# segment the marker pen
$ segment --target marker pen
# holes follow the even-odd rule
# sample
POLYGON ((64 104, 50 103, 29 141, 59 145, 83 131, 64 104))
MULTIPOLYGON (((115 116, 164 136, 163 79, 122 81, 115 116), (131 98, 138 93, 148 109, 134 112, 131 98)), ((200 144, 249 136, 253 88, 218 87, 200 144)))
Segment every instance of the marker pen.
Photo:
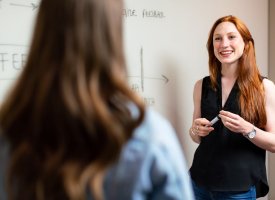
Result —
POLYGON ((220 117, 218 116, 215 117, 215 118, 210 121, 212 127, 218 120, 219 122, 220 117))

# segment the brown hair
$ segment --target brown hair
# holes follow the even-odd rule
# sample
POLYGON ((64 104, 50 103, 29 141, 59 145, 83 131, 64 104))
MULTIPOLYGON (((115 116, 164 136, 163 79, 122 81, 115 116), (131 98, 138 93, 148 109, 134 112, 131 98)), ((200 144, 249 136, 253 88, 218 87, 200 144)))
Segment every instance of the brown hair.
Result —
POLYGON ((10 144, 11 152, 8 175, 9 199, 85 199, 85 190, 91 186, 93 194, 99 199, 103 196, 101 189, 104 172, 110 165, 117 161, 123 145, 132 137, 133 131, 143 120, 144 112, 144 102, 129 87, 127 81, 127 75, 124 58, 123 45, 122 0, 68 0, 64 1, 48 0, 42 0, 37 17, 32 41, 27 62, 21 74, 14 87, 3 103, 0 112, 0 122, 3 133, 10 144), (138 115, 134 117, 129 106, 134 106, 138 111, 138 115))
POLYGON ((238 85, 240 90, 239 103, 242 117, 259 127, 263 127, 266 123, 265 99, 264 90, 262 83, 262 78, 258 69, 256 62, 255 52, 254 45, 254 41, 248 29, 244 23, 239 19, 235 16, 229 15, 218 19, 211 28, 207 43, 207 47, 209 56, 209 69, 212 85, 215 89, 217 85, 217 77, 221 69, 221 64, 215 56, 214 54, 213 41, 213 35, 216 28, 220 23, 225 22, 229 22, 233 23, 242 37, 244 41, 245 45, 243 54, 239 61, 238 74, 238 79, 237 77, 238 85))

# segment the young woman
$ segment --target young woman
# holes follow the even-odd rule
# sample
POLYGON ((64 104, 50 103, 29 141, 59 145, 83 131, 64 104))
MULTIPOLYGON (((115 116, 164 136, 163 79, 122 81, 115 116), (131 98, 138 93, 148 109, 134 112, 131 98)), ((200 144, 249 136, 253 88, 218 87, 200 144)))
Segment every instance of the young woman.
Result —
POLYGON ((230 15, 218 19, 214 24, 210 32, 207 44, 209 56, 209 67, 210 75, 196 82, 194 89, 194 104, 193 123, 190 129, 190 135, 195 142, 199 143, 190 171, 197 200, 252 199, 266 195, 269 189, 266 174, 265 157, 266 151, 275 152, 275 86, 271 81, 261 75, 256 64, 254 41, 248 29, 242 21, 236 17, 230 15), (214 124, 210 121, 215 118, 219 120, 214 124))
POLYGON ((27 62, 17 82, 1 106, 0 115, 0 200, 56 200, 75 199, 137 200, 154 199, 169 199, 174 200, 193 199, 191 185, 182 152, 174 131, 169 122, 156 113, 145 107, 142 100, 128 87, 126 69, 124 60, 122 28, 122 0, 41 0, 32 42, 27 62))

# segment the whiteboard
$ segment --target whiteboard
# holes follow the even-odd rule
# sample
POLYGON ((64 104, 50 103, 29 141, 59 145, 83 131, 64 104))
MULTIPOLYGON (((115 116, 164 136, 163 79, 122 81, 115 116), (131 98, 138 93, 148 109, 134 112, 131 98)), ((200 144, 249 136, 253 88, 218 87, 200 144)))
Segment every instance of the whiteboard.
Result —
POLYGON ((39 1, 31 0, 33 1, 25 0, 0 0, 0 25, 1 29, 0 34, 0 103, 5 95, 7 91, 10 87, 20 72, 26 60, 27 54, 29 47, 29 43, 32 33, 34 17, 36 13, 39 3, 39 1))
MULTIPOLYGON (((193 103, 192 98, 193 86, 196 81, 204 76, 208 75, 208 57, 206 46, 209 30, 216 19, 222 16, 231 14, 239 17, 246 23, 255 39, 257 62, 263 75, 267 75, 268 67, 268 0, 162 0, 125 0, 125 6, 122 12, 124 23, 125 52, 128 69, 130 87, 144 98, 147 105, 158 111, 170 120, 175 128, 186 154, 188 164, 191 163, 196 146, 189 137, 188 130, 192 122, 193 103)), ((22 69, 26 60, 35 17, 39 6, 39 0, 0 0, 0 103, 22 69)))

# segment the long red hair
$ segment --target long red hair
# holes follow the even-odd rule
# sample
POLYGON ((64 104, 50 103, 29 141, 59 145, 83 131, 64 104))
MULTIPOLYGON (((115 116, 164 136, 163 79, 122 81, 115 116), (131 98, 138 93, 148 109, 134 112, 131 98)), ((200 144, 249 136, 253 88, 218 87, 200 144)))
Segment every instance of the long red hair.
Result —
POLYGON ((217 87, 217 77, 221 69, 221 64, 214 54, 213 41, 213 35, 216 28, 220 23, 225 22, 229 22, 233 23, 242 37, 245 44, 244 51, 242 56, 239 61, 237 82, 240 90, 239 100, 239 104, 241 112, 241 116, 248 121, 259 127, 264 127, 267 120, 266 116, 265 103, 265 97, 264 90, 262 82, 262 77, 260 74, 258 67, 256 63, 256 58, 255 54, 254 41, 250 32, 245 24, 241 20, 234 16, 230 15, 219 18, 213 25, 210 31, 207 43, 207 47, 209 56, 209 69, 212 86, 215 88, 217 87))

